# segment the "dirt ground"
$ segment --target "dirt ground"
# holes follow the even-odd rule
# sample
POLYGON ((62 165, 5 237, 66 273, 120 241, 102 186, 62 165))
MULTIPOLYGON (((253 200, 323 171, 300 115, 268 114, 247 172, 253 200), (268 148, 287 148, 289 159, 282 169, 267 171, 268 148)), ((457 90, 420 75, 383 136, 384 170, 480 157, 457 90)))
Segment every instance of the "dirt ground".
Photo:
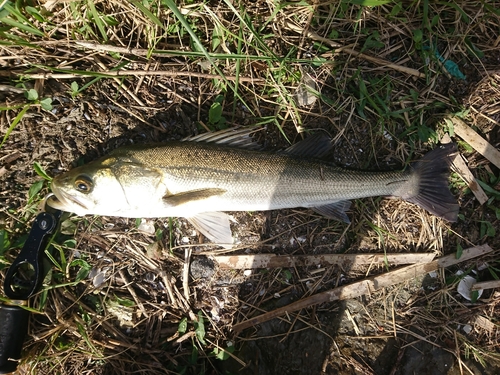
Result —
MULTIPOLYGON (((451 189, 461 205, 459 222, 448 223, 408 203, 393 199, 371 198, 354 201, 349 214, 351 224, 330 221, 309 210, 295 209, 265 212, 234 212, 232 229, 241 246, 233 254, 271 253, 282 255, 386 253, 431 253, 440 256, 457 253, 457 249, 489 243, 495 253, 355 299, 319 304, 236 333, 231 326, 248 318, 318 293, 396 268, 382 264, 354 268, 324 265, 243 271, 220 269, 212 257, 219 253, 182 218, 140 221, 107 217, 64 218, 54 253, 58 263, 65 257, 68 266, 62 270, 53 265, 51 285, 31 302, 41 313, 32 318, 20 373, 103 374, 151 373, 212 374, 363 374, 386 375, 427 374, 444 375, 500 373, 499 318, 500 291, 487 289, 475 303, 464 299, 457 291, 456 271, 476 272, 479 281, 493 280, 498 267, 500 220, 496 195, 500 190, 498 168, 454 137, 474 176, 491 184, 490 202, 481 206, 468 189, 452 178, 451 189), (224 361, 215 358, 214 348, 224 348, 232 354, 224 361), (89 265, 89 276, 75 282, 83 261, 89 265), (200 338, 199 312, 203 316, 205 336, 200 338), (186 318, 187 331, 178 329, 186 318)), ((203 132, 213 95, 204 92, 204 79, 157 77, 135 93, 146 105, 138 105, 105 79, 74 98, 69 94, 69 82, 53 79, 43 80, 43 96, 53 98, 53 111, 31 108, 0 148, 0 229, 5 229, 13 246, 3 255, 7 263, 16 257, 19 248, 13 245, 28 232, 40 201, 49 191, 47 183, 32 201, 28 195, 31 186, 40 179, 32 167, 36 161, 52 177, 130 143, 165 142, 203 132)), ((372 122, 376 115, 358 116, 354 104, 341 112, 319 100, 302 114, 302 128, 325 131, 335 139, 333 152, 326 157, 340 166, 378 170, 396 169, 423 156, 433 145, 408 136, 403 143, 398 138, 406 133, 405 121, 385 132, 372 122)), ((433 88, 436 97, 453 97, 457 105, 428 111, 422 121, 440 136, 444 133, 443 119, 450 109, 480 107, 482 98, 495 96, 487 90, 498 87, 476 67, 481 64, 484 72, 494 72, 500 61, 500 52, 491 50, 480 63, 465 65, 466 82, 443 75, 433 88)), ((254 137, 268 151, 288 147, 284 134, 293 144, 301 139, 294 123, 284 121, 283 133, 274 125, 254 137)), ((465 118, 498 150, 500 146, 499 126, 472 111, 465 118)), ((229 125, 251 125, 251 118, 240 107, 234 116, 225 110, 229 125)), ((321 93, 327 97, 336 95, 335 80, 329 75, 321 85, 321 93)), ((1 99, 10 104, 23 103, 23 95, 4 91, 1 99)), ((15 111, 3 111, 1 125, 2 135, 15 116, 15 111)), ((272 105, 263 100, 259 105, 261 116, 275 115, 272 105)), ((496 107, 490 107, 489 117, 499 113, 500 97, 496 95, 496 107)), ((373 76, 386 77, 386 72, 377 70, 373 76)), ((390 73, 395 82, 402 76, 390 73)), ((423 90, 425 82, 414 83, 423 90)), ((159 64, 173 63, 159 58, 159 64)))

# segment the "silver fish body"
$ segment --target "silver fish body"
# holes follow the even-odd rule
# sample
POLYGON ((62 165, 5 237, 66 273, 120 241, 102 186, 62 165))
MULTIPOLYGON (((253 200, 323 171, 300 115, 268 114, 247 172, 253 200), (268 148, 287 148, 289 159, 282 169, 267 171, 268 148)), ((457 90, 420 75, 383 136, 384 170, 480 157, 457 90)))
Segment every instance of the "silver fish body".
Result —
POLYGON ((53 207, 83 215, 88 214, 129 217, 186 217, 203 233, 216 242, 230 242, 231 235, 227 218, 219 211, 253 211, 299 207, 312 208, 326 216, 348 221, 345 211, 349 206, 348 200, 373 196, 396 196, 417 204, 448 220, 456 220, 458 206, 448 189, 446 183, 448 167, 446 159, 453 151, 450 146, 434 150, 412 168, 405 171, 371 172, 345 170, 315 158, 314 142, 323 140, 307 139, 289 151, 273 153, 250 150, 243 147, 236 147, 222 135, 218 143, 197 140, 172 142, 153 145, 134 145, 121 148, 100 159, 72 170, 53 179, 52 188, 55 197, 47 202, 53 207))

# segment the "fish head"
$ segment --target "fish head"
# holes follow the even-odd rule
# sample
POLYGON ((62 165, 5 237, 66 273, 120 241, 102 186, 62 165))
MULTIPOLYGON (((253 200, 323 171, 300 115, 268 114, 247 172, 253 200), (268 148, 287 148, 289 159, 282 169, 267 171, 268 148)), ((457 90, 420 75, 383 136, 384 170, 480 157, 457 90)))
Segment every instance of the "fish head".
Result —
POLYGON ((127 207, 127 198, 119 181, 112 168, 101 163, 92 163, 75 168, 54 178, 51 183, 51 189, 54 195, 48 198, 47 204, 56 209, 74 213, 78 215, 94 214, 112 216, 119 212, 123 207, 127 207))

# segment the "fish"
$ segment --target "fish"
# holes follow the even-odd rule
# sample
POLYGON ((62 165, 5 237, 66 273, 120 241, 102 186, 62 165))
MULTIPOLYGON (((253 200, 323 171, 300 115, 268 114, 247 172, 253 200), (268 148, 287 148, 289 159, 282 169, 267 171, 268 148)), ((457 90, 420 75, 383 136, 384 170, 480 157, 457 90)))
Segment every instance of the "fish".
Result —
POLYGON ((230 248, 233 242, 228 211, 260 211, 302 207, 311 209, 327 217, 349 223, 347 212, 353 199, 380 196, 397 197, 417 205, 435 215, 451 222, 457 221, 459 206, 448 186, 450 157, 456 153, 456 144, 442 145, 429 152, 421 159, 400 171, 367 171, 341 168, 323 158, 332 148, 332 140, 323 133, 317 133, 281 151, 275 152, 262 151, 251 137, 253 131, 243 128, 201 134, 179 141, 151 144, 136 144, 123 146, 94 161, 70 170, 53 178, 51 185, 52 194, 47 200, 48 206, 80 215, 93 215, 143 218, 184 217, 200 232, 213 242, 230 248))

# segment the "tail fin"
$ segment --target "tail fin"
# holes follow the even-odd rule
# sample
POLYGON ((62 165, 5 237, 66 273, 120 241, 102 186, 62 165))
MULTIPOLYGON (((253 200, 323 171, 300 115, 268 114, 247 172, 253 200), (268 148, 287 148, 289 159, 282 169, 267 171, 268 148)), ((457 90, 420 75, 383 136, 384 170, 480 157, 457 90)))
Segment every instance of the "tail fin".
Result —
POLYGON ((423 208, 435 215, 452 222, 457 221, 459 206, 455 198, 451 193, 448 187, 448 183, 450 156, 456 152, 456 145, 451 142, 429 152, 419 161, 412 166, 412 176, 409 183, 418 185, 418 194, 411 196, 406 196, 402 198, 423 208))

